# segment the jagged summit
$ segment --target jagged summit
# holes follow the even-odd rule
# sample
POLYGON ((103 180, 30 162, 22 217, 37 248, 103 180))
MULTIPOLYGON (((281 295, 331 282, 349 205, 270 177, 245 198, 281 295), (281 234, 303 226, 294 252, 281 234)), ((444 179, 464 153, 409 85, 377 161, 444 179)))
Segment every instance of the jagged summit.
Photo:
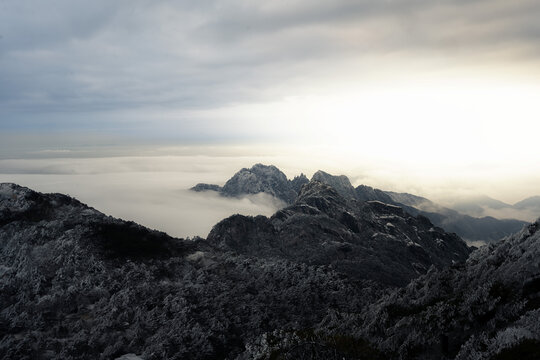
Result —
MULTIPOLYGON (((431 222, 449 232, 454 232, 467 240, 489 242, 498 240, 519 230, 526 223, 518 220, 508 219, 499 220, 492 217, 475 218, 438 205, 424 198, 412 194, 388 192, 365 185, 360 185, 354 188, 348 178, 344 175, 334 176, 319 169, 310 180, 324 183, 332 187, 345 199, 363 201, 376 201, 401 207, 411 215, 421 215, 429 218, 431 222)), ((238 197, 243 195, 264 192, 280 199, 289 205, 293 204, 303 185, 309 182, 306 176, 302 174, 289 181, 276 167, 258 164, 250 169, 242 169, 230 179, 223 188, 217 185, 199 184, 191 189, 195 191, 218 191, 221 195, 238 197)))
POLYGON ((335 176, 320 170, 313 175, 312 180, 320 181, 332 187, 345 198, 350 199, 354 199, 362 201, 378 201, 389 204, 399 204, 391 198, 388 194, 381 190, 365 185, 359 185, 358 187, 354 188, 347 176, 343 175, 335 176))
POLYGON ((415 218, 406 213, 399 207, 375 201, 371 202, 361 202, 343 197, 332 187, 319 181, 312 180, 303 187, 294 204, 279 211, 270 218, 235 215, 217 224, 208 235, 207 242, 218 244, 221 248, 247 255, 265 258, 283 258, 308 264, 329 265, 341 273, 357 280, 371 280, 385 285, 401 286, 420 274, 425 273, 430 266, 443 267, 466 259, 470 250, 460 238, 435 227, 425 218, 415 218))
POLYGON ((296 176, 291 180, 290 181, 291 186, 296 193, 298 194, 300 191, 303 185, 307 184, 309 181, 309 180, 306 175, 305 176, 302 172, 300 175, 296 176))
POLYGON ((249 194, 266 193, 275 197, 283 201, 288 204, 293 203, 301 186, 307 182, 307 178, 303 174, 297 177, 292 180, 288 180, 285 174, 276 167, 272 165, 256 164, 250 168, 244 168, 239 171, 221 187, 217 185, 200 183, 190 189, 197 192, 206 191, 218 191, 222 196, 233 197, 238 197, 249 194))
POLYGON ((346 198, 356 198, 355 190, 350 181, 345 175, 335 176, 325 172, 319 169, 312 177, 311 181, 318 181, 329 185, 335 189, 341 195, 346 198))
POLYGON ((322 212, 326 212, 330 209, 338 206, 345 207, 347 198, 343 197, 335 188, 323 182, 312 180, 310 182, 303 186, 295 202, 296 205, 301 204, 306 204, 314 207, 322 212))
POLYGON ((226 182, 221 191, 222 195, 234 197, 246 194, 255 194, 263 192, 271 195, 288 203, 293 202, 297 194, 293 189, 285 174, 276 167, 272 165, 257 164, 248 169, 244 168, 237 172, 231 179, 226 182))
POLYGON ((389 204, 397 204, 390 196, 383 191, 366 185, 359 185, 358 187, 354 188, 347 176, 343 175, 335 176, 320 170, 313 175, 312 180, 320 181, 329 185, 344 197, 348 199, 354 199, 362 201, 378 201, 389 204))
POLYGON ((385 192, 379 189, 374 188, 366 185, 359 185, 356 189, 356 199, 363 201, 379 201, 384 203, 397 205, 401 206, 405 205, 395 201, 385 192))

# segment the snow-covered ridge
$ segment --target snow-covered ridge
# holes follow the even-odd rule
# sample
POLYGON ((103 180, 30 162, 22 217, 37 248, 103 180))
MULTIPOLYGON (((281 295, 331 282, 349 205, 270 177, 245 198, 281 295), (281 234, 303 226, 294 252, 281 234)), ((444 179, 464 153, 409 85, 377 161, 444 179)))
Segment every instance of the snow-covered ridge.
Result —
POLYGON ((446 359, 533 358, 540 353, 540 227, 537 221, 501 242, 478 249, 464 262, 457 261, 470 251, 458 237, 433 226, 426 218, 412 216, 396 206, 344 198, 328 185, 314 181, 304 186, 295 203, 269 218, 234 216, 216 225, 208 239, 175 239, 131 222, 110 217, 62 194, 41 194, 13 184, 0 184, 0 359, 110 359, 136 357, 143 359, 259 359, 291 357, 397 359, 446 359))
MULTIPOLYGON (((449 232, 454 232, 471 243, 487 243, 495 241, 520 230, 526 222, 513 219, 498 220, 492 217, 475 218, 438 205, 427 199, 410 194, 384 191, 365 185, 360 185, 355 188, 347 177, 343 175, 335 176, 320 170, 312 176, 311 181, 320 181, 334 188, 343 198, 361 201, 379 201, 383 203, 401 207, 408 213, 415 216, 420 215, 426 217, 437 226, 442 228, 449 232)), ((289 181, 276 166, 257 164, 250 168, 244 168, 237 172, 223 187, 210 184, 198 184, 191 189, 195 191, 215 191, 224 196, 235 197, 263 192, 275 197, 289 205, 294 203, 303 186, 309 182, 306 176, 302 174, 289 181)))

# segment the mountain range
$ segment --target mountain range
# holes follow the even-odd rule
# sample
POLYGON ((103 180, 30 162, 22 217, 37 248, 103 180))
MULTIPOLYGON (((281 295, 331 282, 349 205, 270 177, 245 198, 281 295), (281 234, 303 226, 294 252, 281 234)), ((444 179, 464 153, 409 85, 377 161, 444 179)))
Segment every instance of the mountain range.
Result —
MULTIPOLYGON (((464 239, 471 242, 493 242, 518 231, 528 222, 512 219, 499 219, 489 216, 479 218, 463 214, 455 210, 438 205, 427 199, 416 195, 379 190, 366 185, 361 185, 354 188, 346 176, 335 176, 319 170, 312 176, 311 180, 325 183, 331 186, 344 198, 360 201, 378 201, 403 208, 406 212, 412 215, 422 215, 426 217, 434 224, 450 232, 454 232, 464 239)), ((271 165, 257 164, 250 168, 244 168, 239 171, 222 186, 199 183, 193 187, 193 191, 216 191, 226 197, 237 197, 248 194, 254 194, 262 192, 272 195, 288 204, 292 204, 303 185, 309 182, 308 178, 303 174, 289 181, 285 174, 276 167, 271 165)))
MULTIPOLYGON (((328 176, 321 172, 315 179, 302 183, 293 202, 270 217, 234 215, 216 224, 207 238, 178 239, 131 222, 112 218, 68 196, 59 194, 42 194, 14 184, 0 184, 0 359, 409 359, 537 359, 540 353, 540 223, 528 224, 512 236, 479 249, 470 248, 459 237, 433 225, 426 216, 409 214, 404 208, 377 200, 361 200, 340 194, 347 183, 343 177, 331 178, 335 187, 321 181, 328 176)), ((262 188, 276 184, 261 181, 262 188)), ((279 192, 288 195, 287 186, 279 192)))
POLYGON ((486 196, 480 196, 467 199, 458 199, 450 206, 454 209, 462 213, 474 216, 482 216, 486 214, 502 215, 507 216, 515 216, 519 218, 526 219, 540 212, 540 196, 533 196, 522 200, 512 205, 486 196))

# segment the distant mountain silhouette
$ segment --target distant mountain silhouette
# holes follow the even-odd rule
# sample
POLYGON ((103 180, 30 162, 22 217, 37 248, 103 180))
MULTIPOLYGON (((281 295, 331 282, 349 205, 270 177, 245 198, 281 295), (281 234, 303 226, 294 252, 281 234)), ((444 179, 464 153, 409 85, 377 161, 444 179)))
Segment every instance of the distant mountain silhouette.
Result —
POLYGON ((465 200, 458 201, 451 206, 451 208, 462 213, 467 214, 473 216, 482 216, 485 212, 486 207, 487 208, 500 210, 498 209, 512 208, 512 205, 503 202, 486 196, 478 196, 476 197, 472 197, 465 200))
POLYGON ((509 218, 515 217, 521 220, 531 220, 536 218, 540 212, 540 196, 533 196, 520 201, 512 205, 500 201, 486 196, 480 196, 458 200, 449 206, 453 209, 465 214, 476 217, 493 215, 493 216, 509 218))
POLYGON ((515 208, 522 209, 540 209, 540 196, 532 196, 534 197, 530 197, 518 202, 513 205, 515 208))

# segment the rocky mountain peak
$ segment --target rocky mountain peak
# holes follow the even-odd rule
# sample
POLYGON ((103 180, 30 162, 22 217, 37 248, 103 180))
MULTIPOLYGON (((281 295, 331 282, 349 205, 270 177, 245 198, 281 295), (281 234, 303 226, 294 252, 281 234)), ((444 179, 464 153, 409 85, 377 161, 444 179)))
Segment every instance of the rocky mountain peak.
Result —
POLYGON ((354 199, 362 201, 378 201, 389 204, 396 204, 388 194, 381 190, 365 185, 360 185, 356 188, 353 187, 347 176, 343 175, 335 176, 320 170, 313 175, 312 180, 319 181, 327 184, 334 188, 338 193, 346 199, 354 199))
POLYGON ((355 198, 355 190, 347 176, 343 175, 336 176, 325 172, 319 169, 312 177, 311 181, 318 181, 329 185, 335 189, 339 194, 345 198, 350 199, 355 198))
POLYGON ((335 188, 325 183, 315 180, 313 180, 303 186, 296 200, 295 204, 307 204, 316 208, 323 212, 327 212, 331 207, 340 206, 345 206, 346 202, 345 198, 342 197, 335 188))
POLYGON ((254 194, 262 192, 266 193, 283 200, 288 203, 292 203, 296 197, 296 193, 292 188, 285 174, 276 167, 272 165, 256 164, 250 168, 244 168, 237 172, 231 179, 226 182, 221 191, 224 196, 240 196, 246 194, 254 194))
MULTIPOLYGON (((336 190, 341 197, 348 201, 355 200, 361 202, 378 201, 382 203, 398 206, 411 215, 421 215, 428 218, 433 224, 444 229, 450 233, 454 232, 468 241, 480 241, 485 242, 496 241, 521 229, 525 222, 512 219, 496 219, 492 217, 477 218, 461 214, 454 210, 442 207, 424 198, 412 194, 388 192, 365 185, 360 185, 354 189, 346 175, 335 176, 320 170, 313 175, 312 180, 327 184, 336 190)), ((291 180, 287 180, 285 175, 277 167, 257 164, 249 169, 242 169, 227 182, 226 188, 209 184, 198 184, 190 190, 197 191, 215 191, 224 196, 235 197, 263 192, 278 198, 289 205, 293 205, 303 186, 309 183, 308 178, 303 174, 291 180)), ((534 209, 535 199, 533 198, 521 205, 530 210, 534 209)), ((312 211, 317 209, 312 207, 303 207, 303 211, 312 211)))
POLYGON ((441 228, 436 228, 425 218, 416 218, 404 212, 400 207, 375 201, 361 202, 341 196, 334 187, 322 182, 313 180, 303 186, 294 204, 279 211, 269 219, 265 217, 250 217, 235 215, 217 224, 209 235, 207 240, 213 244, 237 253, 266 258, 282 258, 308 264, 331 265, 339 272, 354 279, 375 281, 384 285, 400 286, 420 274, 425 273, 430 266, 442 267, 466 259, 470 251, 464 242, 455 235, 445 233, 441 228))
MULTIPOLYGON (((79 209, 85 206, 77 200, 62 194, 42 194, 25 187, 10 183, 2 183, 0 186, 0 225, 8 223, 15 220, 36 222, 38 221, 54 219, 61 212, 71 212, 75 209, 79 209)), ((93 209, 86 208, 91 212, 93 209)))
POLYGON ((283 201, 287 204, 292 204, 303 185, 309 182, 308 178, 303 174, 295 177, 291 180, 288 180, 285 174, 275 166, 271 165, 266 165, 258 163, 249 168, 244 168, 234 174, 232 178, 227 181, 223 187, 219 185, 200 183, 190 189, 193 191, 199 192, 208 191, 215 191, 226 197, 238 197, 249 194, 266 193, 275 197, 283 201))
POLYGON ((389 204, 397 204, 390 196, 383 191, 366 185, 360 185, 355 189, 356 197, 357 199, 363 201, 378 201, 389 204))
POLYGON ((27 210, 31 205, 30 200, 30 196, 33 192, 31 190, 12 183, 0 183, 0 211, 21 212, 27 210))
POLYGON ((290 179, 290 184, 294 191, 298 194, 300 191, 303 185, 307 184, 309 181, 308 177, 302 173, 298 176, 295 176, 291 181, 290 179))

